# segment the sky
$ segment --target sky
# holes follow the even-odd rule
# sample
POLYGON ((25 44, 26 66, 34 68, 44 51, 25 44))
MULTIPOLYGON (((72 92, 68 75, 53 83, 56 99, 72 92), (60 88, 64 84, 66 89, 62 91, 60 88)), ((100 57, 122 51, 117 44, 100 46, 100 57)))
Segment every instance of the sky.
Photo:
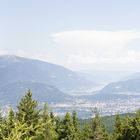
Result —
POLYGON ((139 9, 140 1, 138 0, 76 0, 26 0, 22 1, 16 0, 0 0, 0 55, 10 54, 32 58, 34 58, 42 60, 61 65, 74 70, 90 69, 91 70, 121 70, 140 71, 140 17, 139 19, 140 7, 139 9))

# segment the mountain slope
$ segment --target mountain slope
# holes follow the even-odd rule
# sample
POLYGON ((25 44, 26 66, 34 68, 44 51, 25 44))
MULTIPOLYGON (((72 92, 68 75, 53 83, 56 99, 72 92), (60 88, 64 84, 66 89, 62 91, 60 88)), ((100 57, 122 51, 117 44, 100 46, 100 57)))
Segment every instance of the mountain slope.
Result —
POLYGON ((93 83, 78 75, 74 72, 61 66, 45 62, 37 60, 30 59, 14 56, 10 56, 4 55, 6 56, 0 56, 0 87, 14 82, 29 81, 39 82, 54 86, 60 89, 69 89, 85 87, 93 86, 93 83))
POLYGON ((138 94, 140 95, 140 78, 136 79, 129 79, 131 80, 122 81, 111 83, 104 87, 100 92, 100 93, 105 94, 132 94, 132 95, 137 93, 138 94))
POLYGON ((52 86, 43 83, 29 82, 14 82, 16 83, 12 83, 0 88, 0 93, 1 101, 3 101, 5 105, 8 101, 9 102, 13 104, 17 104, 17 103, 22 96, 30 89, 33 93, 33 97, 37 100, 41 102, 55 103, 59 102, 63 102, 71 98, 71 97, 65 94, 56 88, 52 86))

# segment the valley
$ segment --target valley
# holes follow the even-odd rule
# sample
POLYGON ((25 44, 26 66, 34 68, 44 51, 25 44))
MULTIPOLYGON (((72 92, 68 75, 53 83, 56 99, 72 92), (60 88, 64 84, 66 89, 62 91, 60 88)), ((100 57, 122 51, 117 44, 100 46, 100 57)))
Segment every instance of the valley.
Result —
POLYGON ((47 102, 50 108, 56 115, 63 116, 67 112, 71 112, 75 110, 78 114, 78 118, 91 118, 93 115, 93 109, 96 107, 102 116, 113 115, 119 113, 130 113, 134 112, 140 108, 140 78, 138 74, 133 76, 129 76, 125 79, 107 84, 97 84, 95 80, 87 80, 86 77, 82 77, 82 75, 58 65, 53 64, 37 60, 29 59, 16 56, 0 56, 0 63, 1 64, 0 71, 0 77, 1 75, 0 84, 0 102, 3 115, 5 115, 8 110, 11 106, 15 108, 19 100, 29 89, 32 91, 34 99, 39 101, 39 105, 42 106, 47 102))

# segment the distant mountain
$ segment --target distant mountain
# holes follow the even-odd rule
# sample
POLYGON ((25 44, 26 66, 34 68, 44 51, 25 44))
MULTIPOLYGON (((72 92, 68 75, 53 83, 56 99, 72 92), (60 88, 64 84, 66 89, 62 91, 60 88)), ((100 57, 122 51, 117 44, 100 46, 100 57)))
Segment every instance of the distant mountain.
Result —
POLYGON ((31 90, 33 94, 33 98, 41 102, 55 103, 59 102, 63 102, 69 100, 71 97, 65 94, 56 88, 52 86, 43 83, 29 82, 16 82, 7 85, 0 88, 0 96, 1 100, 4 104, 8 103, 8 102, 16 105, 17 103, 20 99, 29 89, 31 90))
POLYGON ((14 82, 24 82, 26 81, 44 83, 50 85, 52 85, 60 89, 67 89, 80 88, 92 86, 94 85, 93 83, 80 76, 76 73, 68 69, 58 65, 49 63, 42 61, 31 59, 10 55, 3 55, 5 56, 0 56, 0 87, 1 87, 14 82))
POLYGON ((140 98, 140 73, 136 73, 138 74, 133 74, 132 76, 128 76, 130 77, 126 79, 128 80, 117 81, 119 82, 113 82, 107 85, 100 90, 91 92, 91 93, 87 95, 83 95, 79 98, 86 100, 94 102, 95 101, 102 101, 113 100, 111 101, 118 99, 132 100, 130 99, 134 98, 138 98, 136 99, 140 98))
POLYGON ((111 83, 104 87, 99 93, 104 94, 123 94, 132 95, 136 95, 134 94, 140 95, 140 78, 136 78, 138 79, 131 79, 123 81, 122 81, 111 83))
POLYGON ((132 74, 126 77, 124 80, 128 80, 135 79, 140 79, 140 72, 139 72, 132 74))

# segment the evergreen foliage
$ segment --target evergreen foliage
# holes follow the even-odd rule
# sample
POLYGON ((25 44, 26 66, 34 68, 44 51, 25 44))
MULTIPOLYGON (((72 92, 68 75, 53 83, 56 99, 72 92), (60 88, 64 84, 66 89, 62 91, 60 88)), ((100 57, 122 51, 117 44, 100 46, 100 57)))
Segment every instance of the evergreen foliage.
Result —
POLYGON ((136 117, 131 118, 128 116, 123 117, 123 118, 118 115, 116 117, 114 128, 113 132, 110 134, 108 133, 104 124, 98 112, 96 110, 94 113, 95 116, 90 123, 81 128, 79 124, 79 120, 78 119, 77 114, 75 111, 72 113, 67 112, 63 118, 60 118, 54 115, 53 112, 49 112, 49 109, 47 104, 45 104, 43 108, 39 110, 37 101, 33 100, 31 91, 29 90, 25 96, 21 99, 17 108, 17 111, 13 111, 12 108, 9 111, 9 112, 6 117, 2 117, 1 111, 0 114, 0 140, 140 140, 140 109, 135 116, 136 117))
POLYGON ((28 125, 28 126, 37 124, 37 123, 39 119, 39 110, 37 108, 37 101, 33 100, 32 98, 32 94, 30 90, 29 90, 26 95, 22 98, 17 108, 18 108, 18 110, 16 114, 16 117, 20 122, 25 123, 28 125))

